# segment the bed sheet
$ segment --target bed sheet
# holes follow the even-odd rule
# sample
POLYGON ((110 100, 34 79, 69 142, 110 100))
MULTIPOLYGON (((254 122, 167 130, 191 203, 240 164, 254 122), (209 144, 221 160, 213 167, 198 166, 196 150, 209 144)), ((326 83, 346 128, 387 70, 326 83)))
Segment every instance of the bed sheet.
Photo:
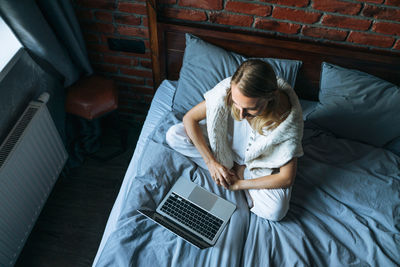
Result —
POLYGON ((163 117, 160 124, 146 140, 146 148, 137 162, 137 171, 132 184, 122 205, 120 215, 116 224, 115 230, 111 232, 98 259, 97 266, 229 266, 241 266, 242 254, 247 236, 249 212, 243 192, 231 192, 215 185, 209 175, 208 171, 199 167, 189 159, 170 148, 165 142, 165 134, 168 128, 179 121, 171 111, 163 117), (155 209, 156 206, 167 193, 175 181, 181 177, 188 179, 236 204, 237 208, 227 226, 214 247, 201 250, 154 223, 139 213, 136 209, 155 209))
POLYGON ((249 233, 253 233, 252 238, 247 239, 246 248, 252 248, 252 253, 244 254, 244 266, 251 266, 255 263, 260 266, 399 266, 400 262, 400 158, 387 150, 344 139, 338 138, 331 134, 320 130, 310 123, 306 123, 303 142, 305 155, 298 160, 298 170, 292 194, 290 210, 284 221, 276 224, 251 215, 249 233))
MULTIPOLYGON (((156 119, 152 118, 155 107, 160 104, 152 104, 150 111, 136 149, 108 223, 94 266, 398 266, 400 259, 400 158, 391 152, 356 142, 338 138, 306 122, 303 143, 305 155, 299 159, 297 176, 292 193, 291 208, 282 222, 272 222, 259 218, 248 211, 246 201, 242 192, 231 192, 216 186, 212 181, 207 171, 197 166, 185 157, 170 149, 165 142, 165 131, 178 120, 167 105, 160 109, 156 119), (198 249, 142 216, 135 209, 142 208, 154 208, 179 176, 190 177, 195 182, 213 192, 237 204, 237 209, 217 243, 214 247, 202 250, 198 249)), ((172 101, 173 93, 168 99, 172 101)))
POLYGON ((141 155, 146 143, 147 138, 156 126, 160 123, 160 119, 166 114, 164 113, 171 111, 172 103, 178 81, 164 80, 160 85, 154 96, 149 110, 144 123, 133 154, 118 195, 114 204, 106 225, 98 250, 93 263, 93 267, 96 265, 100 251, 102 250, 109 235, 114 229, 121 210, 121 206, 126 198, 126 195, 131 185, 137 169, 137 164, 135 163, 141 155))

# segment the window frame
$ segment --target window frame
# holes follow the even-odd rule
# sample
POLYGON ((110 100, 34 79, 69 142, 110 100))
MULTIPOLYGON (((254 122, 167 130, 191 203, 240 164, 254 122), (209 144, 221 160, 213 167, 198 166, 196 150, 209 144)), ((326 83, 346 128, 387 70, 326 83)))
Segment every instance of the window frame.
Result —
POLYGON ((24 50, 24 47, 15 35, 11 29, 2 17, 0 15, 0 33, 2 33, 1 40, 2 38, 2 43, 4 43, 8 41, 10 43, 14 43, 11 45, 16 45, 16 50, 15 48, 12 55, 12 52, 11 52, 7 54, 7 53, 6 49, 10 47, 7 47, 0 52, 3 55, 1 56, 5 55, 5 59, 9 58, 8 59, 7 63, 2 63, 5 65, 0 65, 0 81, 4 80, 3 79, 12 68, 22 55, 24 50), (7 36, 3 36, 3 34, 5 35, 7 36), (5 53, 2 52, 6 51, 5 53))

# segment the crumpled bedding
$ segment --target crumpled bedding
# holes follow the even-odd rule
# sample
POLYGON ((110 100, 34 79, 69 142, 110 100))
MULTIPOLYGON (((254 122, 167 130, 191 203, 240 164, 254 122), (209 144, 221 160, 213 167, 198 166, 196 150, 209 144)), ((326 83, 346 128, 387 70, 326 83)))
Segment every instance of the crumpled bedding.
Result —
POLYGON ((298 171, 292 193, 291 206, 286 217, 281 222, 270 222, 249 212, 243 192, 231 192, 215 185, 207 171, 195 165, 192 161, 173 150, 165 143, 165 133, 169 127, 178 121, 174 113, 168 112, 147 139, 143 151, 135 162, 137 170, 133 178, 114 229, 105 241, 103 249, 99 252, 96 266, 397 266, 400 260, 400 158, 391 152, 356 142, 338 138, 311 125, 306 124, 303 139, 304 156, 298 160, 298 171), (171 187, 175 180, 182 176, 190 180, 236 204, 237 209, 214 247, 202 250, 195 247, 138 213, 136 209, 143 208, 154 209, 171 187))

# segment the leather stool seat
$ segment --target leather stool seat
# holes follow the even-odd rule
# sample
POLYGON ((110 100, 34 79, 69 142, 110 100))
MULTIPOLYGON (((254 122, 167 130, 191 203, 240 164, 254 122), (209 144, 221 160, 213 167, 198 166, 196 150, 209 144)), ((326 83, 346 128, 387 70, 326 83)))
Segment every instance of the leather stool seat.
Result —
POLYGON ((98 75, 95 75, 83 78, 68 89, 66 104, 66 112, 90 120, 97 118, 118 108, 118 94, 116 86, 114 84, 113 80, 107 79, 98 75))
POLYGON ((65 107, 67 113, 75 116, 69 116, 71 137, 68 145, 69 151, 73 151, 73 155, 70 154, 71 161, 82 162, 86 155, 101 161, 105 161, 113 158, 125 152, 127 148, 127 136, 120 127, 118 112, 112 112, 117 110, 118 106, 118 91, 116 86, 112 80, 98 75, 93 75, 88 77, 84 77, 68 88, 65 107), (119 132, 121 144, 121 149, 107 156, 102 157, 94 155, 100 148, 100 138, 102 131, 101 129, 100 118, 104 115, 111 113, 116 116, 112 121, 114 125, 111 128, 119 132))

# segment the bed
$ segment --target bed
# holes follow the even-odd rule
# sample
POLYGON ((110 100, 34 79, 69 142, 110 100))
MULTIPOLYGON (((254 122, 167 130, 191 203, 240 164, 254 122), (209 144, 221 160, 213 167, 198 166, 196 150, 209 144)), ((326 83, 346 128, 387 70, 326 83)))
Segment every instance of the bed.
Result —
POLYGON ((93 266, 398 266, 400 262, 400 90, 400 54, 287 39, 224 29, 159 21, 156 26, 157 35, 152 31, 153 64, 157 89, 120 191, 110 215, 93 266), (269 61, 279 76, 291 83, 300 98, 305 122, 303 142, 304 156, 298 159, 298 169, 288 214, 281 222, 273 222, 262 219, 249 212, 243 192, 231 192, 215 185, 207 171, 197 166, 187 158, 172 150, 165 142, 165 131, 180 120, 185 111, 201 100, 202 94, 222 78, 230 75, 242 60, 255 57, 269 61), (237 208, 215 247, 201 250, 147 219, 136 211, 140 208, 153 209, 179 177, 185 177, 236 204, 237 208))

